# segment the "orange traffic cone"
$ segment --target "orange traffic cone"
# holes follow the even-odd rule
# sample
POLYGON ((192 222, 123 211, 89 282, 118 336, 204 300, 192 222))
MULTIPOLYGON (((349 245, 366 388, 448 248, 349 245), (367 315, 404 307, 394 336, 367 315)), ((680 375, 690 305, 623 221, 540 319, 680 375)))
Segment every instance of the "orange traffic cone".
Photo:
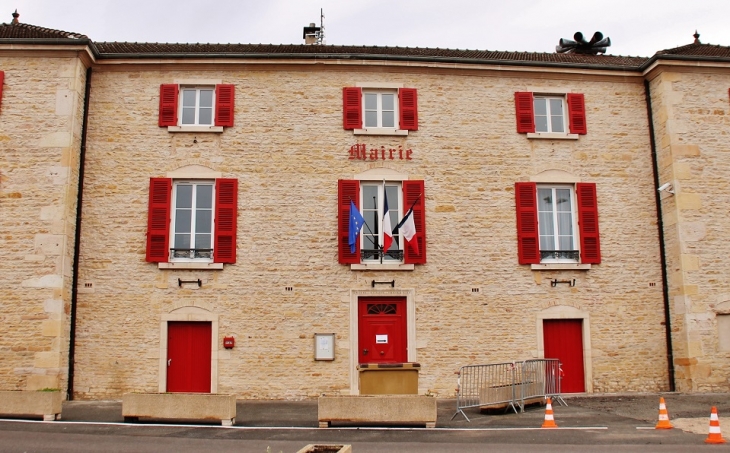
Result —
POLYGON ((552 409, 551 398, 547 398, 545 418, 541 428, 558 428, 558 425, 555 423, 552 409))
POLYGON ((717 410, 715 406, 713 406, 711 412, 709 430, 709 436, 705 439, 705 443, 715 444, 719 444, 726 443, 726 440, 722 437, 721 432, 717 410))
POLYGON ((668 413, 666 407, 664 398, 660 397, 658 422, 654 429, 672 429, 673 427, 669 420, 668 413))

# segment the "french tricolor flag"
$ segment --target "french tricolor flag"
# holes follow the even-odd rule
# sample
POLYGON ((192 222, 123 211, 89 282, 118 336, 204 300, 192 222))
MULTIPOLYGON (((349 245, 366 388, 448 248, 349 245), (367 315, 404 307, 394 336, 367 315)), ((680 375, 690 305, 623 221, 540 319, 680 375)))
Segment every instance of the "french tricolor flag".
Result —
POLYGON ((392 229, 389 210, 387 196, 387 195, 384 189, 384 214, 382 226, 383 234, 383 252, 387 252, 391 246, 392 242, 393 242, 392 229))

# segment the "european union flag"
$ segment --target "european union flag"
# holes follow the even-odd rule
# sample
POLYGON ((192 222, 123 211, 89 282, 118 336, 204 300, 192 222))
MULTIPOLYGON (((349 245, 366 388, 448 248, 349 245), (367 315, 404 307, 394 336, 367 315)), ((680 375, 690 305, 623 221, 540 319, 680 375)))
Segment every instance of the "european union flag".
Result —
POLYGON ((358 209, 354 204, 355 203, 351 200, 349 219, 349 235, 348 242, 350 246, 351 253, 355 253, 356 249, 356 245, 357 237, 365 221, 358 209))

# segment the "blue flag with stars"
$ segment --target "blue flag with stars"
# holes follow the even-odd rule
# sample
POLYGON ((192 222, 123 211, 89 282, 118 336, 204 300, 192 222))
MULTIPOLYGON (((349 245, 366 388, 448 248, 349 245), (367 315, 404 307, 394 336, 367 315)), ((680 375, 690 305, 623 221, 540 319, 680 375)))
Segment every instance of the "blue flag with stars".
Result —
POLYGON ((355 253, 356 249, 356 245, 357 237, 364 223, 364 219, 357 208, 352 200, 351 201, 349 219, 349 235, 348 242, 350 246, 351 253, 355 253))

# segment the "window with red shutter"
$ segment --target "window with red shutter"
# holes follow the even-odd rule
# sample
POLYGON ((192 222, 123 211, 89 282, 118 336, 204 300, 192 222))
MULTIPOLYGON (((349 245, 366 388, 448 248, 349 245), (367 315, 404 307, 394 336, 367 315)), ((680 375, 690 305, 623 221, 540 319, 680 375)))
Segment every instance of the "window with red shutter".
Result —
POLYGON ((170 126, 178 126, 178 121, 177 111, 178 105, 178 85, 174 84, 163 84, 160 88, 159 117, 159 127, 170 126))
POLYGON ((392 84, 392 88, 348 87, 343 88, 343 128, 347 130, 353 130, 356 135, 408 135, 408 131, 418 131, 418 113, 417 90, 413 88, 396 88, 396 84, 392 84))
POLYGON ((234 101, 235 97, 234 92, 234 85, 227 84, 229 85, 218 84, 215 91, 216 98, 215 126, 233 127, 234 123, 234 101))
POLYGON ((353 180, 338 180, 338 250, 339 262, 342 264, 355 264, 360 263, 360 241, 356 241, 356 249, 352 254, 349 242, 350 201, 353 201, 359 210, 360 187, 359 181, 353 180))
POLYGON ((601 260, 597 202, 596 185, 593 183, 578 183, 576 186, 576 194, 578 210, 578 219, 581 247, 581 262, 589 264, 599 264, 601 260))
POLYGON ((531 92, 515 92, 515 103, 517 127, 517 132, 529 134, 528 138, 561 138, 578 139, 577 135, 583 135, 587 133, 587 126, 585 114, 584 94, 575 93, 557 95, 535 94, 531 92))
POLYGON ((360 129, 362 126, 362 90, 358 87, 345 87, 343 90, 343 128, 349 130, 360 129))
POLYGON ((424 181, 420 180, 386 181, 380 180, 339 180, 338 185, 338 254, 340 264, 361 264, 365 267, 376 269, 380 265, 425 264, 427 250, 424 181), (350 205, 351 200, 366 221, 358 235, 355 253, 350 252, 349 237, 350 205), (414 210, 410 216, 415 232, 410 242, 406 242, 405 225, 398 229, 398 224, 402 222, 412 206, 414 210), (386 250, 382 245, 387 243, 391 244, 386 250), (386 235, 391 236, 392 240, 386 240, 386 235))
POLYGON ((215 225, 214 262, 219 263, 236 263, 236 257, 237 206, 237 179, 216 179, 215 225))
POLYGON ((222 132, 224 127, 230 127, 234 126, 235 102, 235 86, 230 84, 192 86, 173 84, 162 84, 160 90, 159 118, 158 123, 160 127, 168 127, 169 132, 184 132, 188 131, 203 132, 222 132))
POLYGON ((174 181, 169 178, 150 178, 150 185, 147 249, 147 261, 160 263, 193 262, 236 263, 237 203, 237 179, 231 179, 174 181), (212 196, 215 186, 215 198, 212 196))
POLYGON ((530 92, 515 92, 515 102, 517 126, 517 133, 530 133, 535 132, 535 128, 533 106, 533 94, 530 92))
POLYGON ((537 184, 533 182, 517 182, 515 186, 517 220, 518 256, 520 264, 539 264, 562 263, 599 264, 601 260, 599 239, 596 188, 595 183, 557 184, 537 184))
POLYGON ((532 182, 516 182, 515 187, 517 222, 518 258, 520 264, 540 264, 540 259, 536 193, 536 184, 532 182))
POLYGON ((400 129, 412 131, 418 130, 417 96, 417 90, 412 88, 401 88, 399 91, 400 129))
POLYGON ((571 93, 567 95, 568 112, 570 131, 570 133, 583 135, 587 133, 587 127, 585 114, 584 95, 577 93, 571 93))
POLYGON ((418 245, 418 252, 413 248, 404 245, 404 262, 407 264, 426 264, 426 251, 427 247, 426 236, 425 201, 425 185, 423 180, 407 180, 403 182, 403 195, 404 217, 407 213, 409 208, 413 208, 412 214, 416 232, 415 239, 418 245))
POLYGON ((148 223, 146 257, 146 261, 151 262, 168 262, 170 254, 170 240, 169 236, 170 228, 170 218, 172 180, 168 178, 150 178, 148 214, 148 223))

